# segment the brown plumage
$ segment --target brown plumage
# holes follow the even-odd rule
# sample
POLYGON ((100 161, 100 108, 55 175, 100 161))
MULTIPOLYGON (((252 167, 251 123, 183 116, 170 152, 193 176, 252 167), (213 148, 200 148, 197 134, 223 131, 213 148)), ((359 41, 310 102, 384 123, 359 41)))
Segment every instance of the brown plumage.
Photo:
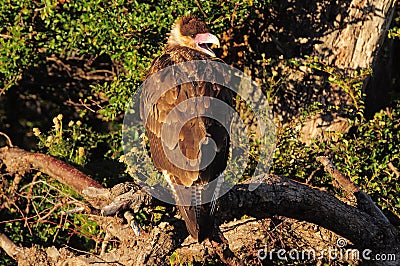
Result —
MULTIPOLYGON (((202 96, 214 97, 232 106, 232 94, 229 89, 213 83, 198 81, 183 84, 171 89, 163 94, 154 106, 145 106, 152 104, 150 99, 157 88, 152 86, 143 89, 142 96, 144 107, 151 111, 146 121, 146 128, 151 155, 154 165, 162 172, 172 188, 176 202, 190 234, 200 242, 211 236, 214 226, 214 220, 215 202, 208 203, 197 206, 178 206, 184 202, 182 191, 175 191, 174 184, 178 184, 187 187, 196 202, 201 204, 203 196, 201 185, 205 185, 219 176, 225 168, 228 159, 229 145, 229 134, 221 124, 208 117, 196 116, 185 123, 179 133, 174 125, 187 115, 195 112, 204 113, 207 108, 208 115, 213 112, 207 99, 195 105, 177 105, 190 98, 202 96), (206 146, 202 141, 205 137, 211 137, 216 145, 216 154, 212 162, 206 168, 196 171, 189 171, 181 168, 170 162, 164 152, 161 137, 161 128, 165 125, 166 117, 174 107, 174 111, 170 118, 172 123, 167 125, 164 129, 171 138, 163 140, 167 148, 171 150, 180 149, 188 159, 202 159, 207 151, 206 146), (174 141, 173 136, 178 136, 178 142, 174 141)), ((188 16, 180 19, 175 23, 168 38, 168 42, 163 54, 154 60, 148 72, 147 77, 169 66, 193 60, 216 60, 223 62, 216 58, 213 52, 208 48, 207 43, 212 43, 219 45, 218 39, 213 35, 209 33, 209 28, 203 22, 192 16, 188 16)), ((167 83, 166 80, 159 80, 157 87, 167 83)), ((228 113, 225 119, 230 119, 228 113)))

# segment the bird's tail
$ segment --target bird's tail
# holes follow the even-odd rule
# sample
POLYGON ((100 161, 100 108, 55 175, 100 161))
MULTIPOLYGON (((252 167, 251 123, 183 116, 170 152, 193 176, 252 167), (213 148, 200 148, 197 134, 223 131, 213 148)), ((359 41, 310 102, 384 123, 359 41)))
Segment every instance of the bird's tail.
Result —
POLYGON ((186 227, 189 233, 196 241, 201 242, 206 239, 211 237, 213 233, 214 225, 214 217, 209 214, 209 204, 198 206, 178 206, 180 213, 185 221, 186 227), (195 208, 198 208, 202 214, 199 219, 194 217, 196 212, 195 208))
POLYGON ((220 187, 222 182, 220 178, 217 181, 215 187, 213 191, 211 202, 204 203, 206 195, 203 186, 196 186, 190 187, 191 191, 191 199, 192 201, 190 206, 178 206, 180 213, 186 224, 187 229, 191 236, 199 242, 201 242, 206 239, 212 237, 214 229, 215 214, 220 187))
MULTIPOLYGON (((193 204, 189 206, 178 206, 180 213, 186 224, 186 227, 190 235, 199 242, 201 242, 206 239, 211 237, 213 233, 214 225, 214 215, 211 211, 211 207, 212 203, 207 203, 205 204, 195 205, 193 204)), ((193 193, 198 193, 197 191, 193 193)))

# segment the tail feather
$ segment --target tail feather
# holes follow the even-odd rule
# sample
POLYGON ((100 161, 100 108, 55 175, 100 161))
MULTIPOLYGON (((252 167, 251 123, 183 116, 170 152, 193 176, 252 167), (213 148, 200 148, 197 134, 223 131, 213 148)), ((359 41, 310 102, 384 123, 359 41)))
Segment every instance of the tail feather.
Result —
POLYGON ((190 206, 178 206, 180 213, 186 224, 187 229, 191 236, 199 242, 211 237, 213 233, 214 225, 214 216, 211 211, 212 207, 216 203, 210 204, 211 203, 202 204, 202 192, 203 188, 200 186, 194 186, 190 187, 191 193, 191 202, 190 206))
POLYGON ((202 187, 197 186, 193 186, 192 188, 191 186, 191 193, 192 200, 191 205, 194 206, 195 210, 196 217, 196 221, 199 225, 199 222, 201 214, 201 209, 202 197, 201 193, 202 187))
POLYGON ((182 217, 185 222, 187 230, 192 237, 199 242, 201 242, 208 238, 212 237, 214 229, 214 217, 217 204, 216 204, 223 178, 219 177, 213 193, 211 202, 202 204, 204 195, 202 186, 195 186, 189 187, 183 191, 175 186, 175 184, 171 182, 170 178, 167 174, 167 179, 175 198, 177 206, 182 217), (190 206, 188 201, 190 196, 190 206))
POLYGON ((222 184, 224 179, 223 175, 220 175, 217 179, 217 183, 212 197, 211 204, 210 216, 212 216, 214 217, 217 204, 217 200, 219 196, 220 190, 222 184))
POLYGON ((214 217, 210 215, 210 204, 206 204, 198 206, 178 206, 181 215, 185 222, 187 230, 192 237, 199 242, 201 242, 208 238, 212 236, 214 228, 214 217), (198 209, 200 214, 199 219, 197 219, 196 214, 196 208, 198 209))

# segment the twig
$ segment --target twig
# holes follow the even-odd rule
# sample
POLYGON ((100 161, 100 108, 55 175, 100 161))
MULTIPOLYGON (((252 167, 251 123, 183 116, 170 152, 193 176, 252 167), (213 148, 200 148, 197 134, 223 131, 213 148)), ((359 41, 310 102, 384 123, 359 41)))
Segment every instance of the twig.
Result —
MULTIPOLYGON (((113 77, 116 75, 114 72, 113 72, 109 70, 101 69, 99 70, 94 70, 86 73, 87 76, 91 76, 98 73, 110 74, 112 78, 113 77)), ((102 76, 101 76, 101 77, 105 78, 102 76)))
POLYGON ((63 62, 63 61, 59 59, 54 56, 50 57, 46 57, 46 58, 47 61, 51 61, 56 63, 58 65, 64 70, 66 71, 69 77, 72 77, 71 73, 72 71, 71 67, 63 62))
POLYGON ((318 162, 320 162, 324 167, 325 171, 332 175, 332 176, 345 191, 350 193, 353 194, 360 191, 360 189, 355 185, 346 177, 339 172, 328 158, 324 156, 321 156, 316 158, 318 162))
POLYGON ((80 213, 86 210, 87 209, 83 206, 79 206, 81 207, 77 207, 73 209, 65 211, 66 212, 61 212, 64 214, 69 215, 77 213, 80 213))
POLYGON ((389 162, 388 165, 389 168, 395 173, 396 177, 399 177, 400 175, 400 173, 396 167, 391 163, 393 162, 389 162))
POLYGON ((12 142, 8 135, 2 132, 0 132, 0 136, 1 134, 4 138, 5 137, 9 147, 13 147, 13 146, 12 142))
MULTIPOLYGON (((28 191, 27 194, 26 199, 27 201, 25 210, 25 214, 28 215, 29 213, 30 208, 29 208, 31 204, 33 191, 33 186, 34 185, 30 186, 28 191)), ((31 183, 35 183, 37 179, 41 174, 41 172, 39 172, 35 174, 33 178, 31 183)))
POLYGON ((203 9, 202 5, 199 0, 196 0, 196 3, 204 17, 207 18, 208 18, 208 17, 204 10, 203 9))
POLYGON ((17 173, 14 175, 14 179, 12 183, 12 184, 9 189, 9 192, 12 198, 14 197, 18 189, 18 187, 21 182, 23 178, 23 176, 21 174, 17 173))
POLYGON ((105 236, 102 242, 100 256, 104 256, 106 254, 106 250, 107 246, 109 243, 110 239, 111 239, 115 236, 113 236, 108 232, 106 232, 105 236))
POLYGON ((85 100, 79 99, 79 103, 76 103, 70 99, 66 101, 66 104, 76 107, 82 107, 94 113, 98 112, 90 106, 94 106, 98 107, 98 111, 99 110, 104 108, 99 104, 101 103, 94 101, 96 100, 90 99, 88 100, 92 103, 87 103, 83 101, 85 100))
POLYGON ((0 37, 5 39, 9 39, 13 37, 10 35, 4 34, 0 34, 0 37))
POLYGON ((37 224, 38 223, 39 223, 45 220, 59 208, 63 206, 65 204, 61 202, 58 203, 56 203, 45 215, 41 217, 42 216, 38 216, 37 224))
POLYGON ((81 201, 75 198, 69 194, 54 186, 43 180, 38 180, 36 181, 32 180, 31 183, 28 184, 20 188, 20 191, 22 191, 26 189, 27 187, 31 187, 37 184, 44 184, 45 186, 50 188, 56 191, 57 191, 57 193, 64 197, 67 197, 74 201, 75 201, 76 204, 81 203, 81 201))
POLYGON ((234 28, 234 22, 236 15, 238 6, 240 5, 239 1, 238 3, 236 3, 232 14, 231 21, 231 27, 234 28))

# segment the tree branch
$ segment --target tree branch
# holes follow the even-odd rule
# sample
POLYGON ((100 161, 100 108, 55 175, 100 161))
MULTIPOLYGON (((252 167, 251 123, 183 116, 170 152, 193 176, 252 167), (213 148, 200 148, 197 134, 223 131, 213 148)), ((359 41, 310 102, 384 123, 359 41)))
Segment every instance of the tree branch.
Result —
POLYGON ((375 204, 369 195, 364 192, 354 184, 350 180, 349 178, 343 175, 338 171, 330 160, 327 157, 321 156, 316 158, 324 167, 327 172, 333 176, 333 177, 343 189, 347 192, 352 194, 356 197, 357 201, 358 208, 363 211, 370 215, 379 220, 384 224, 390 224, 389 220, 383 213, 375 204))
POLYGON ((19 247, 14 244, 7 236, 1 233, 0 234, 0 248, 1 248, 11 257, 15 259, 16 259, 16 255, 19 251, 19 247))
POLYGON ((102 188, 102 185, 101 185, 88 176, 84 174, 74 167, 70 165, 52 157, 51 156, 39 153, 33 153, 17 148, 2 147, 4 148, 0 148, 0 158, 7 167, 8 171, 12 173, 15 172, 23 172, 30 171, 30 166, 54 178, 61 183, 65 184, 78 193, 83 196, 86 196, 81 192, 85 189, 89 187, 102 188))
MULTIPOLYGON (((264 181, 255 191, 248 191, 248 184, 240 184, 235 186, 225 195, 220 200, 217 216, 217 224, 239 219, 245 215, 261 219, 279 215, 313 223, 332 231, 351 241, 358 250, 370 249, 375 254, 393 254, 400 259, 400 231, 388 222, 372 201, 359 203, 357 208, 346 204, 328 193, 285 178, 273 175, 263 175, 259 178, 264 181), (375 206, 367 208, 359 206, 375 206)), ((1 148, 0 153, 0 158, 9 170, 19 173, 15 167, 22 166, 24 172, 28 164, 66 184, 88 198, 112 203, 107 205, 99 203, 96 208, 103 208, 103 210, 112 210, 106 213, 111 214, 128 208, 136 210, 141 206, 159 204, 149 196, 144 196, 144 191, 134 185, 121 184, 111 189, 102 189, 100 185, 87 176, 72 167, 49 156, 41 154, 31 153, 15 148, 1 148), (113 204, 118 207, 111 208, 113 204)), ((138 237, 124 222, 123 218, 94 216, 92 218, 111 236, 117 237, 121 242, 120 247, 113 251, 107 252, 101 256, 93 256, 92 261, 113 261, 116 257, 118 262, 133 265, 140 265, 144 263, 159 263, 166 260, 170 254, 180 246, 186 238, 187 234, 184 224, 181 220, 171 217, 167 218, 148 233, 143 233, 138 237), (137 255, 131 256, 132 252, 137 255)), ((319 158, 326 168, 343 187, 357 196, 364 194, 368 196, 337 171, 327 159, 319 158)), ((380 261, 378 265, 396 265, 397 261, 380 261)))

